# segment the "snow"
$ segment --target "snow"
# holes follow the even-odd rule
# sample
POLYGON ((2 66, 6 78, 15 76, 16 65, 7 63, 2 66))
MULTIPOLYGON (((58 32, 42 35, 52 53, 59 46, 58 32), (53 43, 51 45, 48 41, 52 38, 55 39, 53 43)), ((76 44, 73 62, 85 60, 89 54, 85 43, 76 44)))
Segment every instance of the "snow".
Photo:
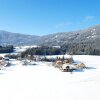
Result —
POLYGON ((100 77, 100 66, 99 59, 100 61, 100 56, 79 55, 77 55, 77 56, 73 56, 73 59, 77 62, 79 62, 80 61, 85 63, 88 68, 89 69, 85 69, 82 71, 73 72, 72 74, 69 72, 62 72, 56 68, 55 68, 50 64, 49 63, 37 62, 37 65, 23 66, 20 61, 11 60, 13 66, 5 68, 2 70, 0 70, 0 100, 100 100, 100 77))
POLYGON ((58 35, 56 35, 55 38, 58 38, 58 35))
POLYGON ((24 51, 28 49, 29 48, 36 48, 41 46, 36 45, 32 45, 30 46, 19 46, 15 47, 15 53, 19 53, 24 51))
POLYGON ((97 36, 95 35, 91 35, 93 36, 89 36, 86 38, 95 38, 97 36))
POLYGON ((95 27, 92 31, 91 29, 91 34, 92 32, 91 36, 87 36, 87 38, 93 38, 97 37, 96 31, 95 27))
POLYGON ((60 58, 58 57, 62 58, 64 57, 65 58, 71 58, 73 56, 69 55, 65 54, 67 55, 58 55, 46 56, 48 59, 52 58, 56 59, 57 57, 60 58))
POLYGON ((0 54, 0 57, 3 57, 7 54, 0 54))

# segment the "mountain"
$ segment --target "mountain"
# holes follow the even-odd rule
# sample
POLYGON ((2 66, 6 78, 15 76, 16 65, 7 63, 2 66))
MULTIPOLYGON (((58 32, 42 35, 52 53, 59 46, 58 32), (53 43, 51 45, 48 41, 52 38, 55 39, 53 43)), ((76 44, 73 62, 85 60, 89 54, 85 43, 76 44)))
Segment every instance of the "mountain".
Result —
POLYGON ((5 31, 0 31, 0 45, 11 45, 9 44, 17 46, 15 45, 26 45, 37 44, 38 43, 37 39, 38 41, 39 36, 30 35, 26 35, 18 33, 13 33, 5 31))
POLYGON ((100 41, 100 25, 96 25, 98 26, 90 27, 90 28, 78 31, 70 32, 65 32, 53 34, 45 36, 42 37, 41 42, 41 43, 46 45, 46 44, 49 45, 47 44, 52 45, 61 45, 66 44, 71 42, 72 43, 88 42, 93 42, 100 41), (43 43, 42 42, 43 40, 43 43))
POLYGON ((56 45, 62 45, 70 43, 95 43, 99 45, 100 45, 100 25, 95 25, 97 26, 90 27, 86 29, 77 31, 69 32, 63 32, 52 34, 47 35, 43 36, 42 36, 26 35, 17 33, 13 33, 5 31, 0 31, 0 45, 6 45, 11 44, 16 46, 17 45, 51 45, 49 46, 56 45))

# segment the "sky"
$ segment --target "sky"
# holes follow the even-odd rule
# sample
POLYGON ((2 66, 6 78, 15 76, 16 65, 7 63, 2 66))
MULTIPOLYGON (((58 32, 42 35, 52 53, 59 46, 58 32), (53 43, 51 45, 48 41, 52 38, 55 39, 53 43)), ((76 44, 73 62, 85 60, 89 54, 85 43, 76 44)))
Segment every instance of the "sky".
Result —
POLYGON ((11 32, 27 34, 34 35, 45 35, 60 32, 66 32, 79 30, 87 28, 91 26, 97 25, 100 24, 100 0, 0 0, 0 30, 5 30, 11 32))

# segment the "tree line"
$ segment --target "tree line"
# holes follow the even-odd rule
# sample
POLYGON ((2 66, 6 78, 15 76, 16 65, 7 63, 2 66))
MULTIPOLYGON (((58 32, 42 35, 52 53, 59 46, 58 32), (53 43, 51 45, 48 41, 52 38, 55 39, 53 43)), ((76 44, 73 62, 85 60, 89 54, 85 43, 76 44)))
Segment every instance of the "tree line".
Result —
POLYGON ((100 55, 100 45, 96 44, 92 42, 88 43, 90 42, 87 43, 87 42, 83 43, 70 43, 64 46, 63 48, 66 48, 66 51, 72 53, 70 54, 79 55, 100 55))
POLYGON ((0 53, 10 53, 14 51, 14 49, 13 45, 9 45, 7 46, 0 46, 0 53))
POLYGON ((21 57, 24 57, 28 55, 55 55, 64 54, 65 52, 66 51, 62 50, 62 48, 51 47, 47 46, 43 46, 35 48, 30 48, 25 51, 21 53, 21 57))
POLYGON ((84 42, 86 43, 71 43, 64 45, 63 45, 59 48, 51 47, 47 46, 43 46, 35 48, 30 48, 25 51, 21 53, 21 57, 24 57, 30 55, 63 55, 67 53, 69 54, 76 55, 100 55, 100 47, 96 44, 92 43, 88 43, 84 42))

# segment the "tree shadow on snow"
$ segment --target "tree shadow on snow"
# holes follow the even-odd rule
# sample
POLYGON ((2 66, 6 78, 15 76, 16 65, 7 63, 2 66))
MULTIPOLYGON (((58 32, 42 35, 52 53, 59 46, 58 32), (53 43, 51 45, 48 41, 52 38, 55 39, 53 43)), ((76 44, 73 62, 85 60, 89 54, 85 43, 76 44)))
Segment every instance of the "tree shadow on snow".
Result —
POLYGON ((86 67, 86 69, 91 70, 95 69, 97 68, 90 66, 92 67, 86 67))
POLYGON ((0 75, 3 75, 5 73, 0 73, 0 75))
POLYGON ((84 69, 79 68, 81 69, 77 69, 72 72, 84 72, 84 69))
POLYGON ((85 72, 87 70, 93 70, 97 68, 93 67, 87 67, 85 68, 80 68, 73 71, 74 72, 85 72))

